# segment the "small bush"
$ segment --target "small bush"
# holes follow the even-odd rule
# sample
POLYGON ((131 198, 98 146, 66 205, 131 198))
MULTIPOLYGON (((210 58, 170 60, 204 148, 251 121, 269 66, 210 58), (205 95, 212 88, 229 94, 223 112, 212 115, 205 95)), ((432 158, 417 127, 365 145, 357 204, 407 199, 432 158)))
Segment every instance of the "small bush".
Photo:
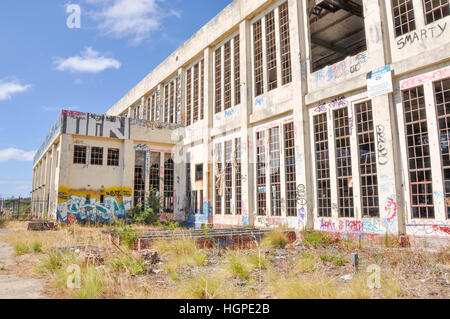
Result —
POLYGON ((227 284, 226 280, 222 278, 215 276, 209 276, 202 274, 197 276, 186 282, 183 288, 183 297, 193 299, 214 299, 218 298, 223 299, 228 299, 233 298, 233 292, 227 284))
POLYGON ((264 247, 277 248, 285 248, 288 242, 288 239, 283 230, 284 229, 277 229, 268 233, 266 237, 264 238, 262 243, 264 247))
POLYGON ((107 265, 115 271, 119 271, 126 270, 130 274, 134 276, 142 275, 142 274, 146 273, 147 269, 146 265, 145 265, 144 261, 135 258, 131 256, 128 256, 124 254, 121 254, 114 257, 108 261, 107 265))
POLYGON ((315 267, 315 257, 311 254, 307 252, 303 252, 299 260, 294 268, 296 272, 298 272, 302 273, 307 272, 314 271, 315 267))
POLYGON ((306 231, 304 232, 303 233, 303 242, 308 246, 312 246, 310 247, 316 248, 321 245, 328 245, 332 243, 333 241, 332 237, 324 234, 322 232, 316 231, 306 231))
POLYGON ((160 226, 167 230, 172 231, 179 228, 180 226, 181 225, 177 222, 175 221, 165 220, 167 221, 163 221, 159 222, 159 226, 160 226))
POLYGON ((192 255, 192 259, 195 263, 197 266, 201 266, 205 264, 207 256, 203 252, 199 251, 197 251, 192 255))
POLYGON ((34 253, 38 253, 42 252, 42 243, 38 242, 34 242, 32 245, 33 251, 34 253))
POLYGON ((258 268, 265 269, 266 269, 267 265, 267 260, 265 256, 266 255, 259 255, 256 253, 251 255, 250 256, 249 254, 248 259, 251 265, 255 268, 260 269, 258 268))
POLYGON ((125 225, 120 228, 115 230, 117 231, 116 232, 121 241, 125 244, 128 248, 133 249, 135 243, 141 236, 142 235, 140 231, 134 229, 133 226, 129 225, 125 225))
POLYGON ((326 254, 322 254, 319 256, 322 261, 325 262, 332 262, 333 258, 334 257, 326 254))
POLYGON ((146 202, 145 207, 141 203, 132 209, 128 216, 129 219, 134 223, 152 225, 156 225, 159 223, 161 211, 161 198, 156 190, 152 188, 146 202))
POLYGON ((333 256, 332 261, 332 263, 336 266, 341 267, 345 265, 347 261, 345 257, 343 256, 333 256))
POLYGON ((249 277, 252 271, 249 266, 245 263, 245 259, 241 256, 238 254, 232 254, 228 259, 228 268, 227 268, 230 274, 231 275, 240 279, 241 280, 247 280, 249 277))
POLYGON ((48 253, 43 259, 42 257, 36 267, 35 271, 40 274, 47 273, 54 273, 68 265, 76 263, 76 257, 74 254, 70 253, 63 254, 59 252, 53 252, 48 253))
POLYGON ((31 249, 30 245, 27 243, 18 243, 14 245, 14 249, 16 257, 17 256, 22 255, 30 253, 31 249))
POLYGON ((105 285, 104 280, 101 274, 92 266, 90 266, 82 273, 81 284, 81 289, 74 289, 72 295, 74 299, 97 299, 101 297, 103 293, 105 285))

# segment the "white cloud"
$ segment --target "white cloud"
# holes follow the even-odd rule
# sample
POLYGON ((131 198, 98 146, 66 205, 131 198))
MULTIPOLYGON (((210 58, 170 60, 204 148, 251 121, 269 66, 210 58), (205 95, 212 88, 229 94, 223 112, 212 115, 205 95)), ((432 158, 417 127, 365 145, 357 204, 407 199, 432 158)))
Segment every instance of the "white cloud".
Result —
POLYGON ((12 82, 4 82, 0 81, 0 101, 2 100, 6 100, 11 98, 13 94, 27 91, 31 86, 32 85, 23 85, 19 83, 14 81, 12 82))
POLYGON ((138 44, 145 39, 149 37, 150 33, 159 29, 164 18, 168 16, 175 16, 180 18, 181 14, 174 10, 168 10, 161 7, 160 3, 165 2, 162 0, 84 0, 88 3, 94 6, 95 8, 91 15, 98 23, 98 28, 103 34, 119 38, 131 37, 133 44, 138 44))
POLYGON ((101 54, 90 47, 88 47, 83 51, 82 51, 80 56, 71 57, 64 59, 60 58, 56 58, 55 62, 57 70, 62 71, 68 71, 78 73, 98 73, 110 68, 117 69, 121 68, 121 64, 117 59, 109 58, 101 54))
POLYGON ((0 163, 11 161, 20 161, 25 162, 32 161, 35 154, 35 151, 28 151, 30 152, 25 151, 15 148, 8 148, 6 149, 0 150, 0 163))

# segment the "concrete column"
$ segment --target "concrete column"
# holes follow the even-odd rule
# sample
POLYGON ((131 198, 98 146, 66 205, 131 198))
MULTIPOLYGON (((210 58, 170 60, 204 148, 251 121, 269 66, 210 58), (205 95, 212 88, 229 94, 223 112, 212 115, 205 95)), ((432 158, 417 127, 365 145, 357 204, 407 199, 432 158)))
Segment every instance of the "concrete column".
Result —
MULTIPOLYGON (((204 112, 204 119, 202 127, 203 131, 203 149, 204 153, 203 160, 203 198, 201 199, 203 203, 203 215, 207 209, 208 215, 208 223, 212 224, 214 215, 213 210, 214 178, 212 175, 212 166, 213 160, 212 156, 213 148, 211 137, 211 131, 213 124, 214 105, 213 100, 213 51, 209 48, 204 49, 204 103, 205 107, 204 112)), ((191 167, 191 171, 195 171, 195 167, 191 167)))
POLYGON ((250 24, 246 19, 239 25, 240 41, 240 51, 241 107, 241 129, 240 133, 241 143, 241 168, 242 176, 241 180, 242 194, 242 223, 245 225, 254 225, 256 216, 255 209, 255 199, 252 195, 255 187, 254 174, 255 167, 254 154, 254 140, 252 131, 249 125, 250 114, 252 113, 253 89, 252 80, 252 61, 251 57, 252 53, 251 46, 251 29, 250 24))
POLYGON ((314 157, 311 153, 310 136, 310 127, 308 111, 305 105, 305 96, 304 92, 307 92, 307 81, 302 72, 302 57, 306 57, 307 47, 306 47, 309 37, 307 30, 309 25, 308 16, 303 13, 307 11, 304 5, 308 4, 304 1, 288 0, 290 28, 290 36, 292 71, 292 84, 294 89, 293 100, 299 102, 293 106, 294 122, 295 150, 296 172, 296 184, 305 186, 307 198, 307 204, 302 206, 297 202, 298 216, 298 228, 306 227, 310 229, 314 227, 314 211, 313 188, 314 182, 311 177, 312 161, 314 157), (306 30, 304 33, 300 30, 306 30))

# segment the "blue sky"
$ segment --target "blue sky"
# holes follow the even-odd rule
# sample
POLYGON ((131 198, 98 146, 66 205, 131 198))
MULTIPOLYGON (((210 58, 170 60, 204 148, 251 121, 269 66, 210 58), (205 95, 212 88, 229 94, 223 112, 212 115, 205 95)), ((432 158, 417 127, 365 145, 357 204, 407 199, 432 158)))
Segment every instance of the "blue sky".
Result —
POLYGON ((25 0, 0 0, 0 7, 0 136, 0 196, 29 196, 31 189, 33 153, 39 148, 61 109, 103 113, 116 102, 178 47, 231 2, 231 0, 121 0, 47 0, 43 1, 25 0), (67 5, 77 4, 81 9, 81 28, 69 28, 66 23, 71 13, 67 13, 67 5))

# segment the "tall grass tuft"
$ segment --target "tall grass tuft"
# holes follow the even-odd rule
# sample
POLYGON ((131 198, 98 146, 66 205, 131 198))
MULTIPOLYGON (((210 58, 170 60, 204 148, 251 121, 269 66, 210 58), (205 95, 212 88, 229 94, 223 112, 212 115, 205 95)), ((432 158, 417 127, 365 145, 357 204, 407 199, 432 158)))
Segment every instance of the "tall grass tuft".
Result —
POLYGON ((267 236, 263 239, 262 244, 262 246, 270 248, 285 248, 288 242, 288 239, 283 228, 278 228, 274 230, 273 230, 267 234, 267 236))
POLYGON ((105 284, 104 280, 103 275, 98 272, 93 266, 89 266, 86 270, 82 272, 81 285, 81 289, 74 289, 72 292, 72 297, 75 299, 97 299, 101 297, 103 293, 105 288, 105 284))

